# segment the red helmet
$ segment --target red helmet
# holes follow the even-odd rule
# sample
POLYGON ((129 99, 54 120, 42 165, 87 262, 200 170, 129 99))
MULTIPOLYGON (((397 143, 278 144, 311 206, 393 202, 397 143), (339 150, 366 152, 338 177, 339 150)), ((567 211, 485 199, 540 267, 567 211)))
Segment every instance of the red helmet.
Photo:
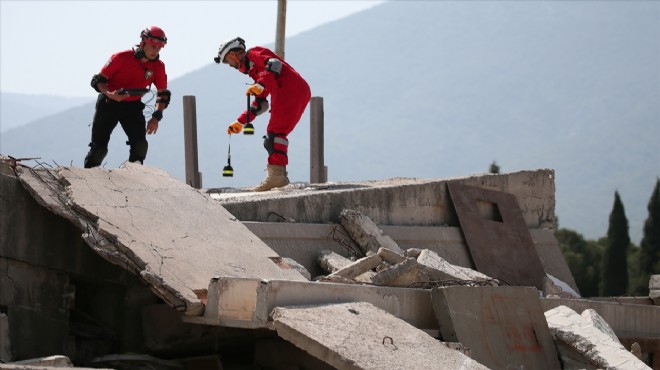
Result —
POLYGON ((145 42, 157 47, 164 47, 167 42, 167 38, 164 31, 159 27, 155 26, 151 26, 146 28, 142 31, 140 35, 142 42, 145 42))

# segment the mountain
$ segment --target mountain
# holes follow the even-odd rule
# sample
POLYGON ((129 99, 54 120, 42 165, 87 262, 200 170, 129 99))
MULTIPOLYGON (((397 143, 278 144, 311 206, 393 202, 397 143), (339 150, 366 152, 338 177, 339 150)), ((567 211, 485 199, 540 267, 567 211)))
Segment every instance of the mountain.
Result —
MULTIPOLYGON (((556 208, 561 227, 574 229, 592 240, 605 235, 615 193, 618 189, 629 220, 631 240, 639 243, 648 200, 660 171, 658 163, 660 119, 660 2, 516 2, 391 1, 287 39, 286 58, 310 83, 313 95, 323 97, 325 118, 325 156, 329 181, 369 180, 396 177, 445 178, 486 172, 494 160, 504 173, 545 167, 556 170, 556 208)), ((249 186, 263 180, 266 155, 261 138, 268 116, 257 118, 254 137, 238 135, 231 138, 231 156, 234 178, 222 178, 221 169, 226 164, 229 139, 224 130, 246 106, 244 91, 250 79, 230 68, 211 62, 216 50, 207 50, 210 64, 170 82, 173 99, 157 134, 151 137, 147 164, 160 167, 184 180, 182 96, 196 96, 200 167, 204 187, 249 186)), ((80 166, 87 151, 93 107, 90 103, 6 132, 1 136, 3 154, 25 157, 41 157, 43 162, 80 166)), ((294 181, 309 181, 309 112, 291 135, 289 177, 294 181)), ((113 135, 106 167, 116 167, 129 156, 124 133, 118 128, 113 135)))
POLYGON ((63 97, 47 95, 37 95, 10 93, 2 92, 0 96, 0 129, 1 132, 20 126, 38 119, 46 117, 66 110, 72 107, 78 106, 92 102, 94 97, 63 97))

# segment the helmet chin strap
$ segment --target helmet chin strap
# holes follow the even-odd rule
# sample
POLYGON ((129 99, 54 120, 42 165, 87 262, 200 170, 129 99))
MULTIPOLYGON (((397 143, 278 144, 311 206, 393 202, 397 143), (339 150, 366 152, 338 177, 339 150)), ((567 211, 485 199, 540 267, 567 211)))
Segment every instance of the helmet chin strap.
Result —
POLYGON ((247 74, 249 69, 249 61, 247 58, 247 53, 243 53, 245 54, 241 57, 239 65, 238 70, 244 74, 247 74))

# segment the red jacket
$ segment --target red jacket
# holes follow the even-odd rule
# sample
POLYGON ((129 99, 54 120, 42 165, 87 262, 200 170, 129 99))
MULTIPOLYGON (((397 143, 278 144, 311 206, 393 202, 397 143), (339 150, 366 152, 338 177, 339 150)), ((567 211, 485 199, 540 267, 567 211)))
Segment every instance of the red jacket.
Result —
MULTIPOLYGON (((271 96, 270 108, 271 112, 271 117, 268 127, 269 131, 280 132, 290 132, 297 123, 311 97, 311 92, 308 83, 286 62, 269 49, 257 46, 247 50, 246 58, 248 65, 247 74, 256 82, 265 87, 264 92, 256 97, 265 98, 271 96), (266 68, 268 60, 274 58, 279 60, 282 66, 279 76, 266 68)), ((246 123, 246 112, 243 112, 237 120, 242 123, 246 123)), ((251 113, 250 122, 255 118, 251 113)))
MULTIPOLYGON (((100 73, 108 78, 107 86, 109 91, 113 91, 122 88, 147 88, 153 83, 158 90, 167 89, 167 76, 164 63, 159 59, 155 61, 149 61, 142 63, 140 59, 136 58, 134 50, 127 50, 113 54, 101 70, 100 73)), ((134 101, 142 99, 138 96, 130 96, 123 101, 134 101)))

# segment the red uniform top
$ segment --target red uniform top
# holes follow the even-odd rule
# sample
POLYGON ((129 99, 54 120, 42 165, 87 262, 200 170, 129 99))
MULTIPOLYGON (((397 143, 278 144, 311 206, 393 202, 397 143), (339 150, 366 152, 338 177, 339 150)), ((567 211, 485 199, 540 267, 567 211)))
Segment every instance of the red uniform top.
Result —
MULTIPOLYGON (((310 99, 311 94, 309 86, 300 74, 285 61, 269 49, 260 46, 256 46, 246 51, 246 57, 249 61, 247 73, 255 82, 264 86, 264 91, 256 97, 266 98, 271 94, 271 121, 268 127, 284 125, 292 129, 298 121, 302 112, 310 99), (268 60, 274 58, 281 62, 281 69, 279 76, 266 68, 268 60)), ((246 110, 236 119, 241 123, 246 123, 246 110)), ((250 114, 250 122, 254 119, 254 115, 250 114)), ((279 129, 277 132, 290 130, 279 129)))
MULTIPOLYGON (((100 73, 108 78, 107 87, 110 92, 122 88, 147 88, 153 83, 159 91, 167 88, 167 76, 164 63, 159 59, 155 61, 148 61, 143 63, 140 59, 136 58, 134 50, 127 50, 113 54, 101 70, 100 73)), ((141 96, 129 96, 123 101, 133 101, 140 100, 141 96)))

